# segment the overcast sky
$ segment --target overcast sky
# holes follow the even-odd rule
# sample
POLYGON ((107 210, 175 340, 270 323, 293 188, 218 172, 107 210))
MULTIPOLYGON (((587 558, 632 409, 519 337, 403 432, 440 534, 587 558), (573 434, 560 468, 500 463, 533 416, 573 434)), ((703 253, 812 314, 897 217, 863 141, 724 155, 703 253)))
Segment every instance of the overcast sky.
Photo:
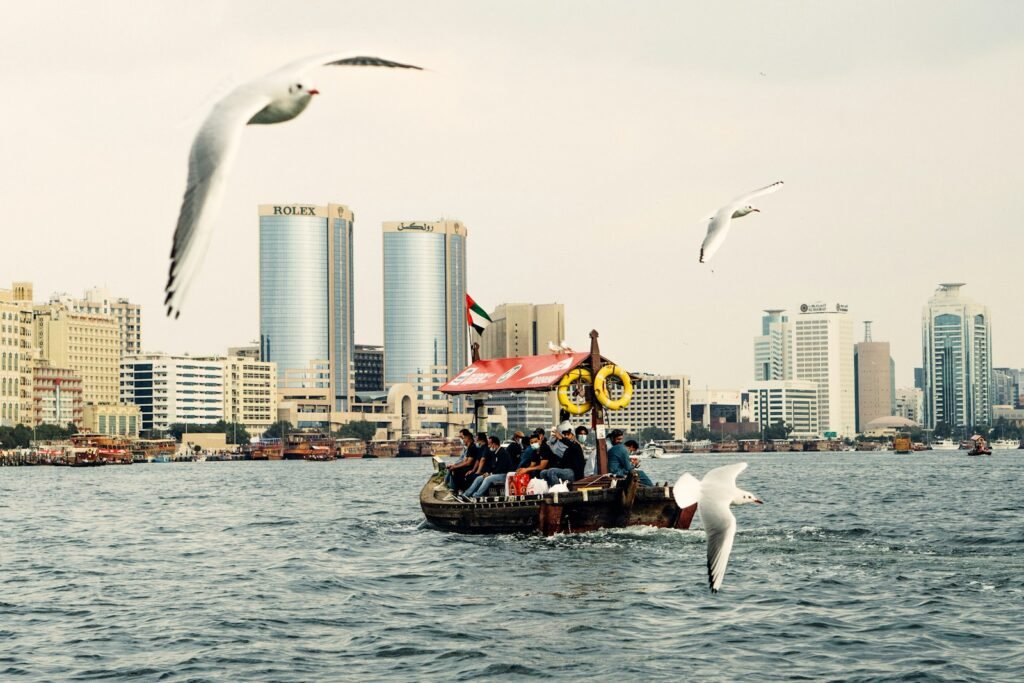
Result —
POLYGON ((964 294, 991 307, 995 366, 1024 367, 1024 316, 1020 305, 1024 150, 1024 2, 550 2, 14 2, 4 1, 0 38, 0 195, 3 218, 0 288, 16 280, 33 280, 37 300, 98 285, 143 305, 145 350, 215 354, 258 337, 258 203, 345 203, 356 213, 356 342, 382 342, 381 222, 459 218, 468 226, 468 291, 486 308, 513 301, 565 303, 569 343, 581 348, 597 327, 605 354, 633 370, 690 374, 695 387, 738 388, 753 377, 752 337, 759 333, 761 310, 821 300, 848 304, 861 340, 861 320, 873 319, 874 340, 891 341, 899 386, 910 385, 920 358, 920 310, 940 282, 965 281, 964 294), (335 50, 411 62, 430 71, 322 68, 311 75, 321 94, 301 117, 282 125, 247 127, 226 192, 214 241, 179 321, 168 321, 161 310, 171 239, 184 186, 190 140, 212 103, 234 85, 300 57, 335 50), (740 220, 709 267, 696 263, 706 216, 735 195, 783 179, 785 189, 757 201, 762 212, 740 220))

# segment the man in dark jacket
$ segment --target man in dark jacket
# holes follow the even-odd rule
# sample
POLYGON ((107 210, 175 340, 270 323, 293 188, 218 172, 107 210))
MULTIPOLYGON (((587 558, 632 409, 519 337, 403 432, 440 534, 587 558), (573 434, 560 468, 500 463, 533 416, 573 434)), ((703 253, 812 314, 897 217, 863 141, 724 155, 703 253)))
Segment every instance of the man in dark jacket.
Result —
POLYGON ((512 458, 506 449, 500 446, 500 441, 492 435, 488 440, 488 450, 484 457, 481 474, 466 491, 464 495, 468 498, 478 498, 484 496, 493 484, 504 484, 507 473, 512 471, 514 467, 512 458))
POLYGON ((586 461, 582 447, 576 439, 570 424, 567 429, 564 425, 561 434, 556 434, 556 437, 565 447, 558 467, 546 469, 541 472, 540 476, 552 486, 562 481, 572 482, 583 478, 586 461))

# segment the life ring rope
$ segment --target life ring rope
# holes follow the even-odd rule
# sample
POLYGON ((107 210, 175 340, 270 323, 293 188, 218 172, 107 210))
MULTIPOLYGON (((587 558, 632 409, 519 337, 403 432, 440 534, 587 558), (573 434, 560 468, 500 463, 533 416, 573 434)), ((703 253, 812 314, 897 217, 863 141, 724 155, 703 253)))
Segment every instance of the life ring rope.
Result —
POLYGON ((633 386, 629 374, 622 368, 616 365, 610 364, 602 367, 594 378, 594 392, 597 399, 602 405, 611 410, 620 410, 629 405, 633 394, 633 386), (608 377, 616 377, 622 384, 624 393, 617 399, 612 400, 607 383, 608 377))

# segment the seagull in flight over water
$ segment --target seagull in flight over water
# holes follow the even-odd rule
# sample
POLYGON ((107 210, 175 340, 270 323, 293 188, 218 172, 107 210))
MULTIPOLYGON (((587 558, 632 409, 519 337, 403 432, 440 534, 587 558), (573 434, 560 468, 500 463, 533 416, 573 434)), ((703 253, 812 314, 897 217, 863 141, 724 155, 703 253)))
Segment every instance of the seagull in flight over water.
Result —
POLYGON ((179 317, 184 298, 209 245, 214 223, 225 187, 225 181, 235 156, 244 126, 250 124, 272 124, 290 120, 302 113, 318 91, 305 76, 307 71, 318 66, 371 66, 420 70, 420 67, 372 57, 343 57, 339 55, 322 55, 296 61, 261 78, 242 84, 216 103, 200 128, 192 144, 189 159, 187 184, 173 240, 168 280, 165 289, 165 304, 168 316, 179 317))
POLYGON ((748 202, 757 197, 775 192, 784 184, 781 180, 772 184, 736 198, 731 202, 720 209, 707 222, 707 233, 701 247, 699 261, 704 264, 716 252, 724 241, 731 226, 732 219, 743 217, 753 212, 760 212, 760 210, 749 205, 748 202))
POLYGON ((712 593, 717 593, 721 586, 736 533, 736 520, 730 509, 731 504, 764 503, 752 493, 738 488, 736 484, 736 477, 747 468, 747 462, 728 464, 711 470, 700 481, 687 472, 678 479, 673 488, 673 496, 679 508, 686 508, 696 503, 707 538, 707 564, 710 589, 712 593))

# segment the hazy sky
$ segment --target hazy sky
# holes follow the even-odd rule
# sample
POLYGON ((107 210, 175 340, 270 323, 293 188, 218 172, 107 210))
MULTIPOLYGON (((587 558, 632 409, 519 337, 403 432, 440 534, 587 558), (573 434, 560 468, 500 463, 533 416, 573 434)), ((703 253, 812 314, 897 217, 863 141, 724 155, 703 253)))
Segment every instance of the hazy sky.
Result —
POLYGON ((1024 2, 523 2, 0 2, 0 92, 0 206, 5 224, 0 252, 0 287, 31 279, 38 299, 99 285, 143 305, 145 349, 215 354, 258 337, 258 203, 346 203, 356 212, 356 341, 382 341, 381 223, 386 220, 460 218, 469 228, 469 293, 486 308, 513 301, 565 303, 569 343, 584 348, 589 329, 599 329, 603 352, 631 369, 690 374, 695 387, 739 387, 752 379, 752 337, 759 333, 761 310, 821 300, 847 303, 856 322, 873 319, 874 339, 891 341, 899 385, 909 385, 920 356, 920 310, 940 281, 968 282, 963 292, 992 310, 995 365, 1024 367, 1024 317, 1017 292, 1021 287, 1024 133, 1024 2), (287 124, 246 128, 211 249, 179 321, 168 321, 160 308, 191 138, 212 103, 234 85, 300 57, 336 49, 427 66, 428 72, 325 68, 312 75, 320 95, 302 116, 287 124), (737 194, 782 179, 786 188, 758 201, 763 212, 740 220, 709 268, 696 263, 705 216, 737 194))

